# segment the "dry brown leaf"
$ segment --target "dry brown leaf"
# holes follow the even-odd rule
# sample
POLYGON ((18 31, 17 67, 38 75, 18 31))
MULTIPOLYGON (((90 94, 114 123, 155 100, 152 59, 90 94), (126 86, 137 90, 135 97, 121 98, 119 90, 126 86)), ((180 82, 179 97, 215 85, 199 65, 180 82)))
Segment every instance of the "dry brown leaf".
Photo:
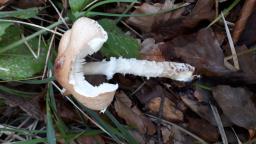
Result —
POLYGON ((96 136, 82 136, 77 139, 78 142, 82 144, 105 144, 104 140, 98 135, 96 136))
MULTIPOLYGON (((240 71, 239 71, 236 73, 233 74, 235 75, 233 79, 241 80, 242 81, 246 83, 253 84, 255 84, 256 82, 256 65, 255 56, 253 52, 249 52, 251 53, 244 54, 239 56, 238 59, 240 67, 240 71)), ((241 53, 246 51, 249 50, 244 44, 243 46, 239 47, 236 48, 237 52, 237 53, 241 53)))
POLYGON ((255 7, 256 5, 256 1, 254 0, 246 0, 244 4, 242 9, 240 13, 239 19, 236 21, 234 29, 232 35, 234 44, 235 43, 238 41, 240 36, 242 32, 245 28, 247 21, 254 10, 256 10, 255 7))
POLYGON ((249 129, 248 131, 249 135, 249 139, 252 140, 255 138, 256 138, 256 130, 254 129, 249 129))
MULTIPOLYGON (((177 110, 177 106, 171 101, 167 98, 165 98, 163 105, 163 115, 162 113, 163 118, 169 121, 182 121, 183 119, 183 114, 178 108, 177 110)), ((152 99, 151 99, 147 105, 148 108, 151 113, 158 114, 160 109, 161 101, 161 97, 157 97, 152 99)))
POLYGON ((160 44, 163 44, 163 42, 157 43, 154 42, 156 41, 152 38, 148 38, 144 40, 141 44, 141 48, 140 55, 142 59, 153 61, 165 61, 165 58, 162 53, 159 47, 160 44))
MULTIPOLYGON (((149 32, 150 31, 155 18, 155 16, 148 16, 144 17, 131 17, 126 21, 130 24, 134 26, 139 28, 141 30, 145 32, 149 32)), ((158 12, 160 8, 146 3, 143 3, 142 5, 133 12, 131 13, 134 14, 141 14, 154 13, 158 12)))
POLYGON ((138 100, 141 104, 145 105, 152 99, 156 97, 158 97, 162 95, 163 94, 162 89, 164 89, 160 86, 159 85, 156 81, 152 80, 146 80, 142 88, 140 88, 140 89, 136 94, 136 96, 138 100))
POLYGON ((28 114, 30 116, 34 118, 39 120, 43 120, 43 114, 41 110, 40 111, 39 98, 41 96, 36 96, 32 99, 29 100, 24 98, 7 94, 0 94, 0 98, 2 98, 7 102, 5 103, 11 107, 18 107, 28 114))
POLYGON ((192 132, 199 136, 201 138, 209 142, 217 142, 218 140, 219 135, 218 133, 218 129, 214 126, 213 126, 206 121, 202 119, 193 118, 191 117, 186 118, 188 119, 188 129, 192 132))
MULTIPOLYGON (((152 26, 155 21, 156 21, 158 17, 161 17, 161 19, 168 19, 171 17, 175 18, 180 16, 183 13, 184 9, 185 8, 181 8, 181 9, 175 11, 175 12, 164 14, 150 16, 138 17, 131 17, 126 21, 130 24, 138 28, 143 32, 149 32, 152 30, 152 26)), ((136 8, 136 10, 131 13, 134 14, 144 14, 157 13, 157 12, 172 8, 174 5, 170 0, 166 0, 164 4, 157 3, 153 5, 151 5, 147 3, 143 3, 140 7, 136 8)))
POLYGON ((7 4, 12 2, 14 0, 0 0, 0 7, 7 5, 7 4))
POLYGON ((131 130, 129 131, 135 140, 140 144, 146 144, 146 143, 145 139, 143 135, 137 131, 132 130, 134 131, 131 130))
POLYGON ((132 103, 128 97, 124 92, 123 92, 116 94, 116 100, 114 104, 116 112, 117 112, 118 116, 124 119, 128 125, 130 125, 138 129, 140 133, 144 134, 148 133, 147 134, 151 135, 155 133, 156 129, 155 130, 155 125, 140 112, 136 106, 130 107, 132 106, 131 103, 132 103))
POLYGON ((208 76, 218 76, 226 74, 230 72, 224 65, 224 55, 216 37, 215 37, 213 32, 209 29, 203 29, 198 32, 193 34, 179 36, 168 42, 160 46, 160 48, 168 61, 174 58, 179 58, 188 63, 196 67, 196 68, 199 73, 200 74, 208 76))
MULTIPOLYGON (((209 104, 209 100, 212 96, 209 91, 204 90, 200 88, 196 88, 194 92, 195 93, 183 93, 181 96, 182 101, 193 111, 196 113, 202 118, 210 122, 211 124, 216 126, 217 125, 212 112, 211 108, 209 104)), ((221 114, 221 116, 222 122, 224 126, 230 126, 231 124, 227 118, 221 114)))
POLYGON ((235 124, 241 127, 247 128, 248 129, 252 128, 256 128, 256 121, 255 117, 256 113, 255 101, 256 95, 247 89, 245 88, 238 87, 236 88, 225 85, 220 85, 214 88, 213 89, 213 95, 218 104, 221 108, 223 112, 229 119, 231 121, 235 124))
POLYGON ((249 18, 247 22, 244 30, 240 36, 239 41, 236 43, 239 45, 246 45, 248 47, 253 46, 256 42, 256 24, 255 26, 256 20, 256 12, 255 7, 254 5, 254 10, 253 12, 249 18))
POLYGON ((179 15, 181 16, 171 17, 170 15, 169 19, 164 18, 160 17, 158 17, 157 21, 156 19, 152 27, 152 31, 154 34, 155 39, 159 41, 163 41, 173 39, 173 38, 179 36, 177 35, 188 34, 194 32, 197 30, 197 26, 203 21, 211 21, 214 17, 215 13, 214 8, 214 1, 212 0, 198 0, 195 6, 192 10, 192 11, 189 15, 185 16, 179 15))
POLYGON ((173 135, 174 135, 172 131, 171 132, 171 128, 170 128, 166 126, 167 127, 161 127, 161 133, 162 135, 163 143, 171 143, 172 139, 171 140, 172 136, 173 135))
MULTIPOLYGON (((80 120, 79 114, 74 111, 75 110, 74 107, 72 107, 66 100, 65 102, 65 97, 61 96, 63 95, 57 95, 56 93, 55 98, 57 109, 58 115, 66 122, 72 122, 76 121, 76 122, 80 120)), ((42 106, 45 107, 45 105, 42 106)), ((41 102, 44 103, 46 102, 41 102)))
POLYGON ((27 8, 36 7, 44 5, 47 1, 48 0, 14 0, 12 4, 20 8, 27 8))

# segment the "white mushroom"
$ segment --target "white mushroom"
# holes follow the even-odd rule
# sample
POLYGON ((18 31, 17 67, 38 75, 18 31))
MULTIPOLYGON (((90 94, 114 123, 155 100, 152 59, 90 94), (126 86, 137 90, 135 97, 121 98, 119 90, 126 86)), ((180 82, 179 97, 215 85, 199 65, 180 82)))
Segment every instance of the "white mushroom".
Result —
POLYGON ((115 84, 103 83, 98 86, 93 86, 88 82, 84 78, 84 74, 88 74, 92 75, 97 74, 101 74, 106 75, 109 80, 116 73, 127 74, 131 74, 139 76, 152 77, 165 77, 181 81, 191 81, 193 78, 194 67, 187 64, 182 63, 170 62, 158 62, 152 61, 131 59, 117 58, 110 58, 110 61, 94 62, 86 63, 84 59, 87 55, 90 55, 96 52, 102 47, 103 43, 107 41, 107 34, 101 26, 95 21, 91 19, 83 17, 77 20, 73 25, 72 29, 66 32, 61 39, 59 46, 59 50, 58 55, 55 62, 55 76, 58 82, 65 88, 68 93, 73 95, 80 102, 87 107, 94 110, 102 110, 106 109, 108 105, 112 102, 115 92, 119 85, 115 84))
POLYGON ((101 48, 103 44, 107 39, 107 34, 97 22, 88 18, 83 17, 77 20, 74 24, 71 30, 67 31, 63 36, 60 42, 58 55, 55 62, 55 69, 54 73, 57 80, 63 87, 67 91, 66 94, 71 94, 79 101, 84 105, 89 108, 96 110, 102 110, 106 108, 112 102, 115 91, 119 85, 115 84, 104 83, 98 86, 93 86, 88 82, 84 78, 83 69, 82 65, 84 62, 84 57, 92 54, 96 52, 101 48))

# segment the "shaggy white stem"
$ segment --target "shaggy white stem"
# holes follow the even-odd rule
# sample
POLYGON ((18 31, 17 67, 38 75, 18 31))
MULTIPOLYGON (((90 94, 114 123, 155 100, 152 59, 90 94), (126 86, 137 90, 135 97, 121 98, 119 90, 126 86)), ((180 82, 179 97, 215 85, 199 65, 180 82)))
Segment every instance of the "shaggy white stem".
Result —
POLYGON ((119 58, 115 58, 111 57, 109 61, 93 62, 85 63, 83 67, 83 71, 85 75, 93 75, 97 74, 102 75, 106 75, 108 79, 111 79, 114 74, 117 73, 126 74, 130 74, 138 76, 143 76, 148 78, 153 77, 164 77, 180 81, 191 81, 193 78, 194 67, 188 64, 183 63, 169 62, 159 62, 143 60, 138 60, 133 58, 131 59, 119 58))

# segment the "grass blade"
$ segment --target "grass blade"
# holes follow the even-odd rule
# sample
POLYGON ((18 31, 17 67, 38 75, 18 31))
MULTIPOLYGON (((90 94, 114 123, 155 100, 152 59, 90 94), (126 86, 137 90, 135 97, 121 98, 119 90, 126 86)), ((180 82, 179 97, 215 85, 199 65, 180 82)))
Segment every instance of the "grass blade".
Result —
POLYGON ((119 130, 123 135, 123 136, 126 140, 128 142, 132 144, 138 144, 138 142, 134 139, 126 128, 118 122, 118 120, 107 110, 105 113, 112 122, 116 125, 119 130))
POLYGON ((49 98, 53 96, 51 91, 52 87, 51 83, 49 83, 48 86, 48 92, 46 98, 46 114, 47 118, 46 116, 47 122, 47 142, 50 144, 56 144, 56 140, 55 131, 53 127, 53 122, 52 118, 51 105, 50 107, 51 103, 51 98, 49 98))
MULTIPOLYGON (((228 8, 223 11, 224 16, 228 15, 231 10, 240 2, 240 0, 237 0, 233 1, 233 2, 228 8)), ((207 27, 208 28, 212 26, 214 24, 221 19, 221 18, 222 17, 220 13, 219 16, 212 21, 207 27)))
POLYGON ((42 143, 46 143, 47 141, 47 139, 45 138, 37 138, 39 139, 35 139, 23 141, 12 143, 15 144, 31 144, 42 143))
MULTIPOLYGON (((25 38, 15 42, 5 47, 1 48, 0 53, 1 54, 5 52, 18 46, 26 41, 28 41, 36 37, 37 36, 38 36, 43 33, 47 31, 45 29, 41 29, 43 30, 40 30, 26 37, 25 38)), ((63 23, 63 21, 58 21, 54 23, 47 27, 45 28, 50 29, 51 29, 63 23)))
POLYGON ((3 86, 0 86, 0 91, 5 92, 9 94, 10 94, 23 97, 29 97, 37 95, 39 93, 33 92, 26 92, 13 89, 3 86))

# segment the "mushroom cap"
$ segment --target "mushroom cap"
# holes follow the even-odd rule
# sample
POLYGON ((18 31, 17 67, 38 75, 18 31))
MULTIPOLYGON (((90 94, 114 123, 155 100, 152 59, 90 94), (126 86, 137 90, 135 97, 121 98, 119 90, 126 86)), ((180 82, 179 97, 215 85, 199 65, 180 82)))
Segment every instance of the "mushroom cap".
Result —
POLYGON ((115 92, 119 85, 115 84, 104 83, 97 86, 93 86, 88 82, 84 78, 83 70, 83 65, 85 62, 84 58, 98 51, 107 40, 108 37, 107 34, 101 26, 95 21, 85 17, 80 18, 73 24, 72 29, 68 30, 62 37, 59 44, 58 53, 57 57, 55 61, 54 71, 55 77, 62 87, 67 91, 66 94, 71 94, 81 103, 85 106, 91 109, 96 110, 102 110, 106 109, 113 99, 115 92))

